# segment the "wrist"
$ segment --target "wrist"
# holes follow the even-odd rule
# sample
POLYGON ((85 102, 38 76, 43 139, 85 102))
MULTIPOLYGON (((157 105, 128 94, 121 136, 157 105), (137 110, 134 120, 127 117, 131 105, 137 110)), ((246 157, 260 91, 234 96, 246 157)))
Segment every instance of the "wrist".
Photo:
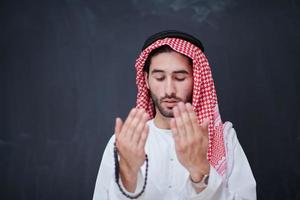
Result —
POLYGON ((134 192, 136 190, 138 174, 138 170, 134 170, 129 167, 129 166, 124 163, 121 162, 121 159, 120 161, 120 166, 119 164, 120 169, 119 174, 120 172, 120 177, 122 184, 127 191, 130 192, 134 192))
POLYGON ((193 181, 195 180, 192 180, 191 176, 190 179, 194 188, 195 188, 197 192, 202 192, 208 185, 209 177, 208 173, 207 175, 204 175, 200 181, 196 182, 193 181))
POLYGON ((198 182, 202 180, 204 176, 209 174, 210 169, 210 165, 208 164, 207 166, 200 168, 199 168, 192 170, 188 171, 190 172, 190 177, 193 182, 198 182))
POLYGON ((138 171, 139 171, 139 167, 133 167, 129 165, 124 161, 121 159, 120 158, 119 164, 120 168, 120 172, 121 176, 125 177, 129 177, 132 178, 137 177, 138 171))
MULTIPOLYGON (((145 158, 146 164, 145 179, 144 184, 142 189, 138 194, 134 195, 130 195, 126 193, 119 182, 120 177, 120 175, 122 180, 122 174, 120 168, 121 170, 120 162, 122 162, 123 170, 124 168, 124 162, 118 159, 118 152, 116 146, 116 141, 114 144, 114 152, 115 170, 115 179, 116 183, 120 190, 123 195, 131 199, 136 199, 141 196, 144 192, 146 187, 147 182, 148 168, 148 157, 146 153, 145 158)), ((125 184, 123 184, 127 191, 132 192, 134 192, 137 185, 137 174, 135 178, 135 180, 131 180, 130 182, 126 182, 126 180, 125 179, 125 184)), ((129 178, 128 180, 130 180, 129 178)), ((123 181, 122 183, 124 183, 123 181)))
POLYGON ((125 164, 127 163, 122 163, 123 169, 122 171, 121 168, 121 161, 120 159, 119 163, 118 167, 115 168, 120 170, 114 171, 120 175, 121 183, 119 183, 119 179, 117 175, 115 175, 116 177, 116 182, 122 194, 127 197, 131 199, 135 199, 142 195, 144 193, 146 186, 147 182, 148 168, 148 157, 147 155, 145 156, 146 166, 145 173, 144 184, 142 187, 140 192, 133 195, 127 193, 129 192, 134 194, 138 186, 138 177, 140 172, 140 168, 136 169, 138 170, 133 170, 125 164), (123 189, 124 187, 125 189, 125 190, 123 189))

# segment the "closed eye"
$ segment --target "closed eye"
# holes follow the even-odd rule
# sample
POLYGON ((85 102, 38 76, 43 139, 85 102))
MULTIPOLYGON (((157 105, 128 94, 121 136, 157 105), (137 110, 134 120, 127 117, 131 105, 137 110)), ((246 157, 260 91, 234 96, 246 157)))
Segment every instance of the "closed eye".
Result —
POLYGON ((185 78, 180 78, 176 77, 175 80, 179 81, 183 81, 187 78, 183 77, 185 78))
POLYGON ((162 81, 166 78, 164 77, 156 77, 155 79, 158 81, 162 81))

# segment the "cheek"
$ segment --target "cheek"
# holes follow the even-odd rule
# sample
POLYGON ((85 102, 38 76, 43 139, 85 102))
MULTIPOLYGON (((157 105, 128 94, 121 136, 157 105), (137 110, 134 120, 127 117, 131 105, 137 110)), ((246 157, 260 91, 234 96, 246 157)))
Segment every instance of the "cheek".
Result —
POLYGON ((162 84, 156 81, 150 79, 149 82, 149 87, 151 88, 149 88, 151 92, 157 96, 160 96, 164 94, 162 94, 163 92, 163 88, 162 84))
POLYGON ((178 89, 179 87, 179 93, 181 93, 182 97, 185 97, 190 95, 191 93, 192 95, 193 87, 193 82, 191 81, 189 81, 183 84, 179 84, 178 89))

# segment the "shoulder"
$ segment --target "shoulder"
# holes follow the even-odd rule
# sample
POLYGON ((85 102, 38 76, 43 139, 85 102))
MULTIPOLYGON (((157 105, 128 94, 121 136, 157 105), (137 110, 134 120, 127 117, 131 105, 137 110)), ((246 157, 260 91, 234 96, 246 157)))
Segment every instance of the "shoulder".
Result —
POLYGON ((237 141, 237 135, 232 123, 228 121, 226 121, 223 125, 223 135, 225 144, 227 147, 229 146, 233 146, 237 143, 238 139, 237 141))
POLYGON ((106 147, 109 147, 114 146, 115 138, 115 134, 113 134, 110 138, 108 142, 106 147))
POLYGON ((103 157, 105 157, 107 155, 111 155, 114 149, 115 135, 114 133, 110 138, 107 144, 103 153, 103 157))
POLYGON ((240 146, 235 129, 234 128, 232 123, 228 121, 223 124, 223 135, 225 147, 226 152, 227 162, 229 169, 233 167, 233 162, 235 154, 235 149, 240 146))

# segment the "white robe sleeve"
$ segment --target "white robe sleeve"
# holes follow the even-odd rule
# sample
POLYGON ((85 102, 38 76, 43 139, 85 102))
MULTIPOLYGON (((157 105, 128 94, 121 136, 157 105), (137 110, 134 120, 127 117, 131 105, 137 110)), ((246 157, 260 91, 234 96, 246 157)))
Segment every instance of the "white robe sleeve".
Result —
POLYGON ((198 200, 206 199, 213 200, 256 200, 256 183, 247 159, 245 154, 237 138, 235 130, 232 127, 232 125, 229 121, 224 124, 224 135, 227 157, 227 169, 225 177, 220 176, 215 169, 211 166, 210 170, 208 186, 201 192, 197 194, 190 180, 186 180, 185 188, 185 192, 187 199, 198 200))
MULTIPOLYGON (((114 156, 113 151, 115 138, 114 134, 109 141, 104 151, 98 174, 94 191, 93 200, 128 200, 128 198, 122 194, 115 181, 115 171, 114 156)), ((135 195, 142 190, 144 178, 141 172, 139 172, 138 177, 136 191, 135 193, 125 192, 130 195, 135 195)), ((126 191, 126 190, 123 186, 120 179, 120 184, 124 191, 126 191)), ((142 200, 144 195, 143 194, 137 199, 142 200)))

